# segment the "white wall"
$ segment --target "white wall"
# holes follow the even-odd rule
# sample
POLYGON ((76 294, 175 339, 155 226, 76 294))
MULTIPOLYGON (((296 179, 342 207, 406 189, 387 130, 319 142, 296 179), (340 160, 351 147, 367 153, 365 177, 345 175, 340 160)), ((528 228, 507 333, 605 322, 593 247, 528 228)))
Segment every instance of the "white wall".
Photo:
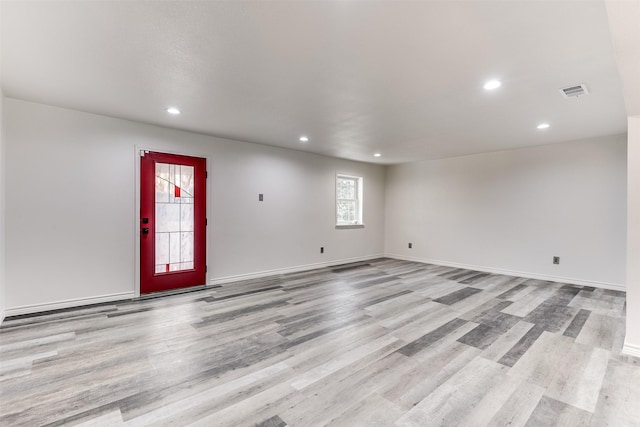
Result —
POLYGON ((640 357, 640 57, 638 53, 640 46, 640 27, 637 20, 640 15, 640 0, 626 1, 607 0, 606 4, 610 30, 615 51, 615 56, 622 84, 626 110, 628 118, 628 201, 627 266, 627 318, 625 344, 623 349, 625 353, 640 357))
POLYGON ((608 286, 625 285, 626 198, 626 146, 624 136, 597 139, 388 167, 383 167, 195 134, 6 98, 4 108, 6 183, 6 248, 5 307, 9 315, 133 295, 135 291, 135 265, 137 225, 135 183, 137 162, 134 146, 204 156, 210 158, 209 277, 213 282, 231 277, 386 254, 397 256, 608 286), (365 176, 365 229, 336 230, 334 226, 334 181, 336 171, 365 176), (560 266, 550 263, 553 255, 561 256, 560 266), (265 202, 257 202, 257 193, 265 193, 265 202), (319 254, 319 246, 325 246, 326 254, 319 254))
POLYGON ((221 139, 12 99, 5 99, 7 181, 6 202, 6 307, 9 315, 130 295, 135 291, 135 239, 137 228, 135 181, 136 171, 135 146, 208 157, 210 194, 208 267, 211 280, 241 275, 379 255, 384 252, 384 167, 330 158, 301 152, 221 139), (365 187, 365 229, 335 230, 334 191, 336 171, 363 175, 365 187), (258 193, 264 193, 265 202, 258 202, 258 193), (325 247, 325 254, 319 254, 320 245, 325 247))
POLYGON ((468 265, 492 271, 507 271, 525 276, 564 279, 571 282, 623 288, 625 281, 626 199, 626 148, 624 135, 596 139, 393 166, 387 168, 386 187, 386 254, 454 265, 468 265), (560 265, 552 265, 552 256, 561 256, 560 265), (413 242, 413 249, 407 249, 408 242, 413 242))
POLYGON ((628 117, 628 207, 627 215, 628 221, 627 254, 627 325, 624 351, 640 358, 640 116, 634 117, 628 117))
POLYGON ((1 87, 0 89, 0 322, 1 324, 5 316, 5 161, 4 146, 5 148, 4 125, 4 97, 1 87))
MULTIPOLYGON (((4 95, 2 85, 1 70, 0 73, 0 325, 5 317, 5 230, 5 161, 4 148, 5 144, 4 129, 4 95)), ((0 71, 2 68, 2 55, 0 51, 0 71)), ((0 0, 0 22, 2 13, 2 3, 0 0)))

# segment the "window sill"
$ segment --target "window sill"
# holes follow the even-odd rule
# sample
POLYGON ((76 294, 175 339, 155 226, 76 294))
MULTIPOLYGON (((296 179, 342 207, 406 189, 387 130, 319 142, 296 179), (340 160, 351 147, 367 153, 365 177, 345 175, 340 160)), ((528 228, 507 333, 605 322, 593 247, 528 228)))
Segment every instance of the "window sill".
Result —
POLYGON ((353 229, 364 228, 365 225, 363 224, 336 224, 335 228, 338 229, 353 229))

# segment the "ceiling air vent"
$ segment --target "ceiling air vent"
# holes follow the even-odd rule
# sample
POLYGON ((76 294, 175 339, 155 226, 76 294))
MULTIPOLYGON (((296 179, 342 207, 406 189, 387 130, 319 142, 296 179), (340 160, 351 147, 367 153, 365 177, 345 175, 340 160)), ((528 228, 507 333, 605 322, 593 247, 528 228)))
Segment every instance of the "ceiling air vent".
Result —
POLYGON ((585 84, 581 84, 579 85, 562 88, 561 87, 560 91, 563 97, 567 99, 571 97, 578 97, 584 95, 588 95, 589 92, 585 84))

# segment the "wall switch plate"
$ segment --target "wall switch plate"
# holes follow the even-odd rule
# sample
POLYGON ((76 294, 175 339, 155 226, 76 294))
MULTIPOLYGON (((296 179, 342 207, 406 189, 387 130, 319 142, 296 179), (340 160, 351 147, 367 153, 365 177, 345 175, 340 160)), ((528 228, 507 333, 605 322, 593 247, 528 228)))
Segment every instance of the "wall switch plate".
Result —
POLYGON ((411 249, 412 247, 412 243, 408 243, 408 248, 411 249))
POLYGON ((264 199, 263 194, 259 194, 259 201, 263 201, 264 199))
POLYGON ((559 264, 560 262, 560 257, 558 256, 554 256, 553 259, 553 264, 559 264))

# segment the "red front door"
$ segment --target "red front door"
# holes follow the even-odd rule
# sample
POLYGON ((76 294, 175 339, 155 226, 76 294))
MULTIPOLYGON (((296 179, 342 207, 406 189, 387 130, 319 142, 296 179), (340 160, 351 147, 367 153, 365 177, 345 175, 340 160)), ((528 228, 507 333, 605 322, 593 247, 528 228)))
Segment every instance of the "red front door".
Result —
POLYGON ((145 152, 141 159, 141 208, 140 217, 141 255, 140 259, 141 277, 141 293, 149 293, 205 284, 206 270, 206 159, 186 156, 151 152, 145 152))

